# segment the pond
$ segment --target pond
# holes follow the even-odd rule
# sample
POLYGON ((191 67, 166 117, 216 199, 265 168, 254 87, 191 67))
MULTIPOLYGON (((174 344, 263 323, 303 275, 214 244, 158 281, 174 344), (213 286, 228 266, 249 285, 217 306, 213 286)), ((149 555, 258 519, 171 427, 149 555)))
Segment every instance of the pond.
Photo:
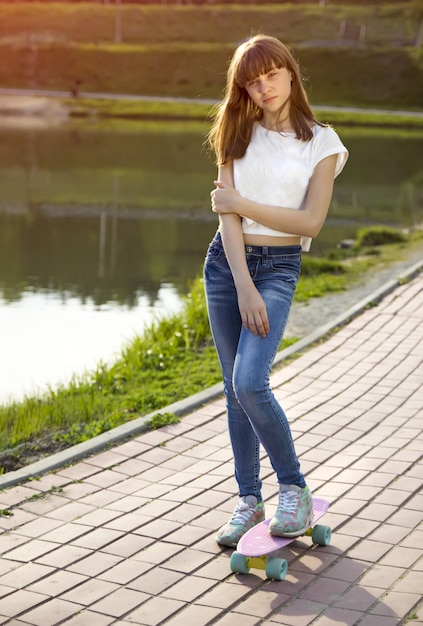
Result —
MULTIPOLYGON (((196 122, 127 122, 65 121, 55 124, 13 122, 1 120, 0 167, 0 402, 21 398, 24 393, 40 392, 94 367, 101 360, 108 362, 117 356, 123 345, 155 318, 178 310, 193 278, 200 274, 206 248, 216 229, 216 217, 209 209, 209 195, 215 175, 214 164, 202 147, 206 125, 196 122)), ((406 227, 422 221, 422 133, 340 128, 339 133, 350 151, 350 161, 336 183, 329 219, 317 240, 312 244, 312 255, 323 255, 342 239, 353 238, 362 225, 380 223, 406 227)))

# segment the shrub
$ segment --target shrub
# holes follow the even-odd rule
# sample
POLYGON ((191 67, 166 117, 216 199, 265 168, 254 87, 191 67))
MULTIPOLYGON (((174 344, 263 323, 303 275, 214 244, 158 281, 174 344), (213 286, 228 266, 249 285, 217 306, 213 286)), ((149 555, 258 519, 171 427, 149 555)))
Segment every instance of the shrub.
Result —
POLYGON ((359 248, 369 246, 379 246, 387 244, 404 242, 407 238, 402 231, 386 226, 374 226, 372 227, 364 228, 359 231, 357 237, 356 246, 359 248))

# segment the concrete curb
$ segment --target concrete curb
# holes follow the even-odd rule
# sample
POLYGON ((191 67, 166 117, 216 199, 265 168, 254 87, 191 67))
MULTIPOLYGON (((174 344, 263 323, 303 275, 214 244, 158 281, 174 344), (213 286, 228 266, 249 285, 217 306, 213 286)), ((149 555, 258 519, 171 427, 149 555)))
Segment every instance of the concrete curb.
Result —
MULTIPOLYGON (((218 383, 208 389, 149 414, 130 421, 100 435, 12 472, 0 476, 0 490, 26 481, 32 477, 44 474, 99 452, 112 445, 148 431, 148 423, 154 415, 161 413, 173 413, 181 416, 191 412, 221 396, 223 392, 222 384, 218 383)), ((291 346, 281 351, 277 355, 274 363, 277 365, 293 355, 304 350, 323 338, 336 329, 346 324, 361 313, 371 304, 377 303, 399 286, 402 282, 410 280, 423 270, 423 259, 410 267, 397 278, 391 280, 357 303, 342 314, 317 329, 291 346)))

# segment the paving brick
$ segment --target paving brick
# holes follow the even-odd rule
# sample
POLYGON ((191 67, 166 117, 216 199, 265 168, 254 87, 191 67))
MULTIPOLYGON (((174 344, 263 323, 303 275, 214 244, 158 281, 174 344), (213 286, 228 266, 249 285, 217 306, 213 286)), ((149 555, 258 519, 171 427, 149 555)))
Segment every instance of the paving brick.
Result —
POLYGON ((176 545, 164 543, 155 543, 134 555, 135 560, 158 565, 164 562, 166 562, 176 554, 184 552, 183 551, 182 547, 176 545))
POLYGON ((27 589, 47 596, 59 596, 70 589, 79 585, 85 581, 87 577, 83 575, 66 571, 57 570, 47 576, 33 583, 27 587, 27 589))
POLYGON ((385 565, 407 568, 411 567, 414 563, 418 560, 419 556, 418 552, 414 548, 400 547, 393 547, 380 561, 380 565, 385 565))
MULTIPOLYGON (((216 626, 239 626, 240 621, 240 617, 236 614, 231 613, 225 615, 212 623, 216 626)), ((263 623, 261 619, 256 617, 243 615, 242 618, 242 626, 257 626, 263 623)))
POLYGON ((291 598, 282 592, 270 592, 265 589, 257 589, 255 592, 250 594, 233 609, 233 612, 244 615, 260 617, 265 617, 269 616, 276 611, 286 602, 291 598))
POLYGON ((68 565, 67 570, 88 575, 89 576, 96 576, 117 564, 119 562, 123 560, 123 557, 101 553, 102 552, 96 552, 70 565, 68 565))
MULTIPOLYGON (((233 606, 244 600, 251 592, 251 586, 246 582, 251 582, 252 578, 250 576, 248 581, 245 577, 239 576, 237 581, 235 582, 239 584, 234 584, 234 578, 232 578, 225 582, 219 585, 213 584, 213 588, 197 600, 197 604, 202 604, 225 610, 229 610, 233 606)), ((272 591, 270 586, 268 591, 272 591)))
POLYGON ((282 624, 286 626, 307 626, 323 611, 327 608, 327 605, 299 598, 289 602, 287 606, 282 607, 276 614, 273 614, 265 624, 282 624))
POLYGON ((130 582, 135 580, 139 577, 143 575, 151 569, 151 565, 129 558, 125 558, 124 560, 98 575, 98 579, 108 581, 122 585, 129 585, 130 582))
POLYGON ((20 589, 26 587, 32 583, 49 575, 55 569, 51 567, 34 563, 27 563, 23 565, 19 565, 15 564, 16 567, 1 575, 1 584, 9 587, 9 593, 11 590, 10 588, 20 589))
MULTIPOLYGON (((169 570, 162 567, 154 567, 149 564, 147 571, 137 578, 127 583, 127 587, 131 589, 143 591, 151 596, 160 594, 160 593, 176 584, 180 580, 186 578, 183 573, 169 570)), ((143 564, 147 568, 147 564, 143 564)))
POLYGON ((69 502, 58 508, 57 507, 50 511, 46 516, 58 520, 69 522, 79 520, 82 515, 92 512, 95 508, 88 504, 76 502, 69 502))
POLYGON ((166 535, 166 541, 171 543, 175 543, 184 546, 188 547, 193 546, 200 540, 206 537, 210 537, 209 529, 187 524, 179 528, 170 534, 166 535))
MULTIPOLYGON (((161 593, 161 597, 165 597, 171 599, 180 600, 184 602, 192 602, 204 594, 207 599, 210 595, 210 593, 206 593, 215 583, 209 579, 203 578, 196 576, 190 576, 188 577, 184 577, 178 582, 161 593)), ((221 604, 217 606, 220 608, 226 606, 225 602, 224 591, 223 589, 221 604)), ((200 601, 200 604, 205 604, 208 606, 214 606, 211 602, 205 601, 207 602, 200 601)))
MULTIPOLYGON (((148 626, 155 626, 162 623, 165 619, 167 624, 171 624, 170 620, 172 616, 186 605, 186 603, 182 601, 160 597, 148 599, 140 608, 127 615, 128 623, 135 624, 140 624, 148 626)), ((192 623, 203 623, 201 622, 189 622, 185 616, 178 622, 182 626, 192 623)), ((177 624, 178 620, 174 623, 177 624)))
MULTIPOLYGON (((111 491, 116 491, 120 494, 131 494, 139 491, 148 485, 152 481, 147 481, 145 478, 141 479, 136 477, 132 477, 128 478, 122 474, 118 474, 112 470, 111 471, 119 480, 114 484, 109 486, 111 491)), ((160 468, 156 468, 158 475, 160 472, 160 468)), ((143 477, 146 475, 143 473, 143 477)), ((157 475, 157 481, 159 478, 157 475)))
POLYGON ((332 567, 325 572, 326 577, 349 582, 354 582, 364 574, 370 568, 368 563, 359 561, 344 557, 332 567))
POLYGON ((63 490, 63 496, 70 500, 76 501, 81 499, 86 496, 94 494, 100 490, 100 486, 87 482, 81 482, 77 481, 79 482, 68 484, 63 490))
POLYGON ((166 567, 187 574, 193 572, 208 563, 211 559, 210 555, 206 553, 189 548, 170 558, 166 562, 166 567))
POLYGON ((127 534, 112 542, 102 548, 102 552, 127 558, 136 554, 138 554, 146 548, 151 545, 151 538, 133 534, 127 534))
POLYGON ((62 595, 62 599, 81 604, 84 606, 88 606, 110 594, 118 589, 118 585, 103 580, 89 579, 79 585, 73 589, 62 595))
POLYGON ((349 590, 335 603, 335 607, 350 610, 358 611, 362 614, 366 613, 375 602, 376 600, 375 596, 370 593, 368 590, 358 585, 349 590))
POLYGON ((110 450, 96 455, 87 460, 89 464, 99 468, 107 469, 117 464, 121 463, 125 461, 129 455, 122 454, 123 445, 120 449, 122 452, 118 452, 115 448, 115 450, 110 450))
POLYGON ((373 615, 369 615, 364 617, 362 621, 360 621, 360 626, 398 626, 398 618, 396 617, 381 616, 373 615))
POLYGON ((28 562, 36 560, 48 553, 51 552, 60 547, 58 543, 49 542, 37 539, 33 539, 33 540, 7 552, 6 555, 8 559, 23 562, 28 562))
POLYGON ((323 576, 315 581, 313 585, 302 592, 301 597, 308 600, 316 602, 323 602, 326 604, 332 604, 336 602, 341 594, 345 593, 350 585, 349 581, 336 580, 323 576))
POLYGON ((87 610, 81 610, 77 615, 66 621, 66 626, 108 626, 111 624, 116 623, 113 617, 103 615, 87 610))
POLYGON ((362 614, 360 611, 356 611, 352 610, 333 607, 328 609, 323 616, 319 617, 313 624, 316 624, 316 626, 332 626, 335 624, 341 624, 344 626, 352 626, 357 623, 360 618, 362 614))
POLYGON ((372 540, 385 542, 389 544, 396 545, 402 541, 409 533, 409 529, 405 528, 401 526, 397 526, 387 523, 376 528, 368 537, 372 540))
POLYGON ((60 477, 64 477, 71 480, 81 480, 94 474, 98 472, 98 468, 88 462, 82 461, 71 466, 62 469, 56 474, 60 477))
POLYGON ((71 544, 75 546, 88 548, 92 550, 97 550, 103 547, 121 537, 121 532, 116 530, 108 529, 102 527, 86 532, 82 535, 73 539, 71 544))
POLYGON ((368 571, 363 577, 360 582, 362 586, 378 588, 385 590, 391 587, 396 581, 402 577, 405 571, 403 568, 397 567, 383 566, 376 564, 368 570, 368 571))
POLYGON ((99 526, 103 525, 119 516, 120 512, 109 509, 101 509, 95 508, 94 510, 88 511, 84 514, 81 514, 78 518, 73 521, 76 523, 80 523, 85 526, 87 525, 96 528, 99 526))
POLYGON ((2 598, 1 605, 1 615, 11 618, 16 617, 38 605, 43 603, 48 600, 48 596, 25 590, 18 590, 13 593, 2 598))
POLYGON ((48 532, 42 536, 43 540, 52 542, 57 544, 61 544, 70 542, 92 531, 92 529, 90 526, 86 526, 70 522, 71 523, 66 523, 60 522, 60 525, 53 530, 48 532))
POLYGON ((139 514, 138 510, 136 516, 133 512, 126 514, 121 515, 104 524, 104 528, 108 528, 117 530, 123 532, 134 532, 139 529, 145 524, 151 521, 152 517, 145 517, 139 514))
POLYGON ((418 594, 421 593, 422 584, 421 583, 422 579, 421 572, 413 571, 408 571, 395 585, 392 591, 399 592, 406 592, 414 594, 418 594))
POLYGON ((148 599, 148 595, 139 591, 123 588, 118 588, 118 589, 110 593, 104 598, 96 602, 90 606, 90 610, 118 618, 131 611, 140 605, 148 599))
POLYGON ((54 626, 67 618, 77 614, 83 607, 82 605, 68 602, 57 598, 54 598, 24 614, 24 619, 35 626, 54 626))
POLYGON ((24 525, 20 530, 20 534, 26 537, 34 538, 44 535, 49 531, 63 525, 59 520, 48 519, 42 518, 44 517, 40 517, 24 525))
POLYGON ((383 596, 383 601, 378 604, 371 612, 372 615, 380 615, 389 617, 392 616, 399 618, 406 615, 421 602, 421 593, 416 594, 393 591, 388 591, 388 593, 383 596))

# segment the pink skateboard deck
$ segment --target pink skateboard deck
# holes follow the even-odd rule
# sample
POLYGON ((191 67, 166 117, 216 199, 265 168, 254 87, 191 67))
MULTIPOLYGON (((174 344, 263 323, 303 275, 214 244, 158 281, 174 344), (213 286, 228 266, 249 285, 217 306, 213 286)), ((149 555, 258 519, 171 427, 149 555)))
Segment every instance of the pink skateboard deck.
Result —
MULTIPOLYGON (((270 519, 267 519, 249 530, 240 540, 235 551, 231 557, 231 570, 236 573, 248 573, 251 567, 265 569, 268 577, 282 580, 286 575, 289 563, 284 559, 267 557, 273 553, 288 545, 301 537, 284 537, 272 536, 269 532, 270 519)), ((314 516, 311 524, 304 534, 311 536, 314 544, 321 545, 329 545, 331 537, 331 530, 328 526, 316 525, 317 521, 325 515, 329 507, 329 502, 319 498, 313 498, 313 508, 314 516)))

